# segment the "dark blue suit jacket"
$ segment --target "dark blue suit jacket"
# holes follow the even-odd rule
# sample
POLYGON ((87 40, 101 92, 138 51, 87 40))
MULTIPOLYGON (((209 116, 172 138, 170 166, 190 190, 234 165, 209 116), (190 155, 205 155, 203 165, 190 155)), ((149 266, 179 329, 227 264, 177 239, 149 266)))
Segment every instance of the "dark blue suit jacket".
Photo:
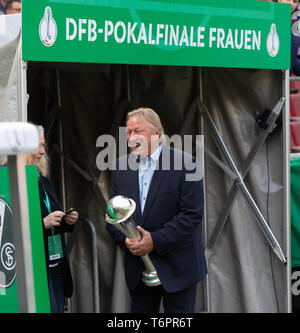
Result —
POLYGON ((291 35, 291 70, 290 68, 291 74, 295 74, 296 76, 300 76, 300 62, 298 56, 298 49, 300 46, 300 37, 293 35, 293 32, 291 35))
MULTIPOLYGON (((203 184, 202 179, 197 181, 186 181, 185 177, 188 172, 186 169, 174 170, 174 161, 182 160, 185 153, 163 146, 159 161, 159 168, 154 172, 144 209, 142 216, 141 214, 139 196, 138 171, 128 170, 120 170, 120 165, 125 165, 129 155, 121 157, 117 162, 117 170, 113 172, 111 192, 111 197, 118 195, 123 195, 134 200, 137 204, 134 216, 135 223, 151 233, 155 248, 150 255, 164 289, 168 292, 175 292, 183 290, 192 286, 205 277, 207 270, 203 249, 200 225, 202 221, 203 211, 203 184), (170 170, 162 170, 162 155, 170 156, 170 170)), ((144 269, 144 265, 140 257, 132 255, 125 246, 125 236, 112 225, 107 224, 107 229, 113 238, 125 251, 125 276, 129 290, 136 288, 144 269)))

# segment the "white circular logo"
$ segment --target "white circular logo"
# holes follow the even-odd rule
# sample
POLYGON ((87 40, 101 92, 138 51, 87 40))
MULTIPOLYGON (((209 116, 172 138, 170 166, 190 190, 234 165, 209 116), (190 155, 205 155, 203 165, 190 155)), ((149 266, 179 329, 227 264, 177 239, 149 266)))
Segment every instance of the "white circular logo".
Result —
POLYGON ((55 21, 53 17, 52 16, 52 11, 51 9, 48 5, 45 9, 44 16, 41 20, 39 27, 39 32, 40 38, 43 44, 48 47, 52 46, 56 40, 57 34, 57 26, 55 21))
POLYGON ((7 270, 11 270, 15 268, 16 263, 15 256, 15 249, 14 245, 10 243, 5 243, 7 244, 4 244, 1 250, 1 260, 2 264, 7 270))
POLYGON ((8 288, 12 285, 16 277, 16 255, 15 248, 13 244, 12 223, 12 212, 8 204, 4 199, 0 198, 0 290, 8 288))
POLYGON ((268 52, 271 57, 275 57, 277 54, 279 50, 279 37, 276 31, 276 26, 273 22, 271 25, 270 31, 267 38, 267 48, 268 52))

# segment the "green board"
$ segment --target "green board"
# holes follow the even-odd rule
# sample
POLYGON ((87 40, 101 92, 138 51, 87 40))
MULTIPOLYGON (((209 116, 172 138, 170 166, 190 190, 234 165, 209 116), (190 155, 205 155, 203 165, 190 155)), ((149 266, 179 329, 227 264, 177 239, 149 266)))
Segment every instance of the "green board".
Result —
POLYGON ((183 0, 177 1, 161 0, 22 0, 22 49, 23 59, 29 61, 45 61, 134 64, 196 66, 248 68, 290 69, 291 5, 253 0, 183 0))
MULTIPOLYGON (((17 287, 17 265, 15 261, 15 245, 13 239, 11 223, 12 213, 10 207, 11 202, 10 197, 9 172, 7 167, 0 167, 0 313, 19 313, 17 287)), ((36 307, 36 312, 41 313, 50 313, 50 307, 45 260, 43 238, 43 234, 40 207, 37 174, 35 166, 26 166, 26 177, 28 193, 29 219, 31 240, 35 295, 36 307)))
POLYGON ((291 202, 291 251, 292 267, 296 267, 300 266, 300 193, 299 189, 300 185, 300 158, 294 158, 290 160, 290 176, 291 182, 290 180, 291 202))

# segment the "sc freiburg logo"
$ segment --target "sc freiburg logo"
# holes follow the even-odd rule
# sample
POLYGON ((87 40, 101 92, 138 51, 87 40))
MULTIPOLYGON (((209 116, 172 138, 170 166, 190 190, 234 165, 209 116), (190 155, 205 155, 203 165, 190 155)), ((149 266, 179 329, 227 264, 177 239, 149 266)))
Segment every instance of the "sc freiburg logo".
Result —
POLYGON ((0 288, 9 288, 15 280, 16 276, 16 261, 15 248, 13 244, 12 225, 12 212, 8 204, 4 199, 0 198, 0 288))

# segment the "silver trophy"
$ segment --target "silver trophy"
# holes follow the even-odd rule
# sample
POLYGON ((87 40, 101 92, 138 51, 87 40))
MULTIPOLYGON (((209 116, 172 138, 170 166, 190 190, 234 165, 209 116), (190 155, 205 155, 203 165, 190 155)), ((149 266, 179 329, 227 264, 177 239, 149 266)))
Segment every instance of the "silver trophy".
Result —
MULTIPOLYGON (((138 231, 134 222, 132 216, 136 208, 136 204, 134 200, 131 199, 124 196, 119 195, 114 197, 107 203, 106 212, 105 218, 106 222, 112 224, 128 238, 132 239, 138 237, 138 231)), ((159 279, 155 268, 148 254, 144 256, 141 256, 141 260, 142 259, 146 268, 143 272, 142 281, 148 286, 156 286, 161 284, 159 279)))

